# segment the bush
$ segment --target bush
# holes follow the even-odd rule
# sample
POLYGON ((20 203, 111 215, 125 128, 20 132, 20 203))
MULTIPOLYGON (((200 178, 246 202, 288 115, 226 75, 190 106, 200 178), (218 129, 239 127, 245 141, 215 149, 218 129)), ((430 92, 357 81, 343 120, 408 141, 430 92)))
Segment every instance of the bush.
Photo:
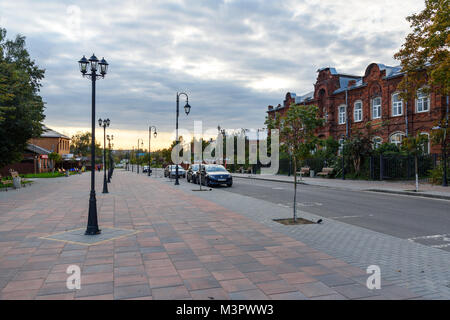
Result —
MULTIPOLYGON (((442 184, 443 180, 443 167, 444 166, 440 165, 435 168, 428 171, 430 182, 434 185, 438 185, 442 184)), ((450 168, 447 168, 447 177, 450 177, 450 168)))

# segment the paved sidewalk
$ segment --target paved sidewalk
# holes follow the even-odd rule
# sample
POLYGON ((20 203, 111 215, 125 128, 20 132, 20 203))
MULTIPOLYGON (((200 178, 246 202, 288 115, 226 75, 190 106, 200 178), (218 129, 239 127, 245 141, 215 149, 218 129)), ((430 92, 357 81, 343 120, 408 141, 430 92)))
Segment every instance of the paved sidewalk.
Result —
MULTIPOLYGON (((0 196, 0 299, 406 299, 421 298, 418 294, 385 281, 381 290, 367 290, 365 283, 368 275, 363 271, 250 218, 160 180, 129 172, 116 170, 109 188, 110 194, 97 194, 100 228, 111 227, 136 230, 140 232, 123 238, 89 246, 50 240, 41 238, 60 232, 85 227, 88 204, 89 173, 63 180, 47 181, 41 185, 39 180, 24 193, 19 190, 0 196), (81 290, 66 289, 67 267, 75 264, 81 267, 81 290)), ((97 174, 97 190, 101 190, 101 174, 97 174)))
MULTIPOLYGON (((316 177, 317 178, 303 177, 298 177, 298 181, 305 184, 332 188, 337 189, 360 191, 372 191, 390 193, 445 199, 450 199, 450 187, 438 186, 422 182, 419 183, 419 192, 415 193, 415 181, 378 181, 356 180, 352 180, 332 179, 316 177)), ((239 178, 256 179, 266 180, 278 182, 284 182, 293 183, 293 176, 277 175, 267 175, 245 174, 233 173, 233 177, 239 178)))

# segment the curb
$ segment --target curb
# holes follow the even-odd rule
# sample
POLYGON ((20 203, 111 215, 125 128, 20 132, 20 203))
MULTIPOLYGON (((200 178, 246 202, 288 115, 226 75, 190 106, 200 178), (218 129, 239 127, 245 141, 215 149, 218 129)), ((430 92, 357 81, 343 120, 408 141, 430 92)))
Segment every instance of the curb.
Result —
POLYGON ((434 198, 437 199, 450 200, 450 196, 438 195, 432 194, 422 193, 419 191, 418 193, 414 192, 402 191, 391 190, 375 189, 366 189, 361 191, 366 191, 384 193, 393 194, 406 195, 420 197, 434 198))
MULTIPOLYGON (((319 185, 309 184, 302 181, 297 181, 298 184, 315 186, 320 187, 330 188, 348 191, 365 191, 392 194, 406 195, 420 197, 432 198, 437 199, 450 200, 450 196, 430 194, 421 192, 417 193, 416 192, 400 191, 393 190, 377 189, 365 189, 355 190, 350 188, 342 187, 334 187, 319 185)), ((233 176, 233 178, 249 179, 254 180, 259 180, 275 182, 289 183, 293 184, 293 181, 280 180, 267 178, 257 178, 249 176, 246 177, 242 176, 233 176)))

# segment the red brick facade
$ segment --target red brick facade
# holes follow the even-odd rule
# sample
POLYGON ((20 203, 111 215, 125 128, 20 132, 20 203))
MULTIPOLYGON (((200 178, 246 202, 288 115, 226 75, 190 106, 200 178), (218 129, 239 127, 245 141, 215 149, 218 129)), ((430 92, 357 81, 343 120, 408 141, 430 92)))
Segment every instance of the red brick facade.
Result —
MULTIPOLYGON (((359 76, 340 74, 333 68, 325 68, 318 70, 318 76, 314 88, 314 92, 300 97, 293 93, 287 93, 284 103, 275 107, 269 105, 267 113, 272 117, 285 114, 291 104, 317 105, 326 122, 325 126, 317 131, 319 137, 333 136, 337 141, 342 135, 351 134, 353 129, 362 128, 369 120, 375 125, 388 120, 388 125, 384 126, 379 134, 382 142, 390 142, 396 132, 405 135, 414 135, 420 132, 429 134, 436 121, 445 118, 446 104, 445 97, 433 92, 428 96, 428 110, 420 112, 421 103, 417 106, 417 99, 406 102, 397 103, 400 109, 394 109, 393 95, 403 75, 398 67, 392 67, 373 63, 367 67, 364 76, 359 76), (355 102, 362 104, 362 121, 355 121, 355 102), (381 117, 377 118, 377 108, 373 109, 373 104, 378 102, 381 97, 381 117), (342 124, 339 123, 339 107, 343 107, 344 112, 341 116, 342 124), (400 114, 395 116, 395 111, 401 110, 400 114), (345 115, 348 120, 348 126, 345 122, 345 115)), ((440 147, 430 145, 432 153, 440 153, 440 147)))

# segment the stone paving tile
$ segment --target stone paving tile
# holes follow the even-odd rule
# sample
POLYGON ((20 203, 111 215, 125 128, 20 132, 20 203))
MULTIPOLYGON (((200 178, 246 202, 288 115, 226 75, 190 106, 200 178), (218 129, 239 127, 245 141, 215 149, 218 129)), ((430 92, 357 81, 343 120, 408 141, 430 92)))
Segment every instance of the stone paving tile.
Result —
POLYGON ((114 290, 114 298, 117 299, 126 299, 151 296, 151 290, 149 285, 144 283, 145 284, 139 284, 127 286, 123 286, 115 287, 114 290))
POLYGON ((190 293, 191 297, 195 300, 228 300, 231 298, 230 297, 224 289, 220 288, 210 288, 212 289, 207 289, 190 291, 190 293))
POLYGON ((331 295, 336 294, 337 292, 331 288, 327 286, 321 282, 310 282, 312 283, 308 283, 296 284, 295 286, 300 292, 306 296, 311 298, 320 296, 331 295))
MULTIPOLYGON (((156 179, 150 185, 146 177, 118 171, 110 185, 110 195, 97 194, 100 228, 112 227, 139 230, 138 234, 90 246, 46 240, 39 237, 84 227, 87 211, 86 199, 78 195, 89 183, 89 175, 71 177, 69 184, 65 183, 64 188, 32 189, 30 195, 0 214, 0 299, 184 299, 214 300, 225 299, 295 299, 316 298, 343 299, 348 298, 361 299, 381 296, 389 298, 416 298, 412 293, 400 290, 394 285, 385 288, 376 295, 366 295, 358 277, 366 276, 365 272, 296 240, 260 223, 258 219, 251 219, 212 202, 192 195, 156 179), (67 267, 73 264, 81 266, 81 290, 74 291, 66 289, 67 267)), ((46 187, 58 181, 42 182, 46 187)), ((96 183, 101 188, 101 178, 96 183)))
POLYGON ((254 290, 249 290, 233 292, 229 293, 230 298, 233 300, 269 300, 269 296, 268 298, 261 290, 257 289, 252 289, 254 290))
POLYGON ((188 291, 185 286, 174 286, 170 287, 158 288, 152 289, 152 296, 154 299, 161 300, 175 300, 186 299, 191 298, 191 297, 188 291))

